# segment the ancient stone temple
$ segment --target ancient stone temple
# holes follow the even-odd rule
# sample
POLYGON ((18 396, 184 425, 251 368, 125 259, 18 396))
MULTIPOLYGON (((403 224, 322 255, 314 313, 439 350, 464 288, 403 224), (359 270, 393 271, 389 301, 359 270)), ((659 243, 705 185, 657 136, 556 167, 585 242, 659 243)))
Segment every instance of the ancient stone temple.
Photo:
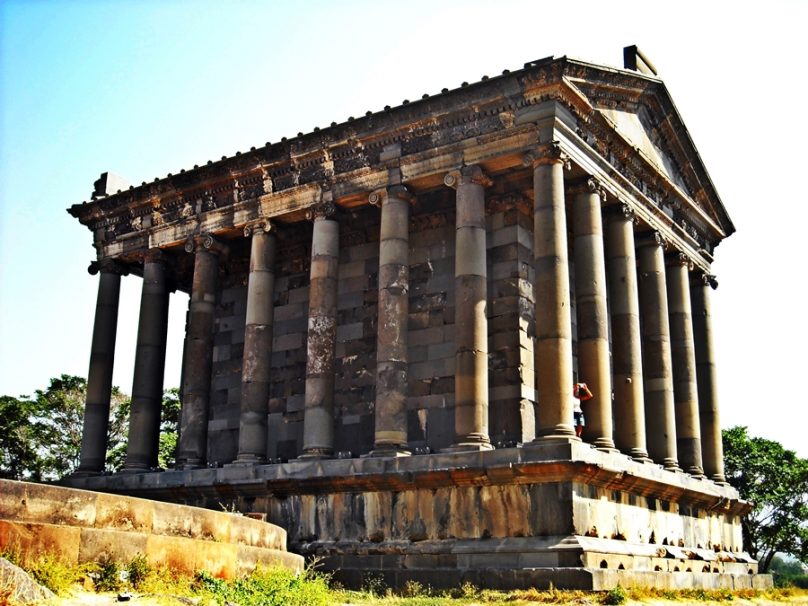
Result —
POLYGON ((467 581, 487 587, 543 586, 597 588, 626 584, 747 587, 771 582, 742 550, 740 518, 749 507, 724 480, 710 308, 713 251, 735 229, 662 81, 635 47, 629 47, 624 70, 558 57, 529 62, 523 68, 358 117, 119 191, 111 174, 99 180, 93 200, 68 209, 93 235, 98 257, 91 267, 99 280, 80 468, 70 485, 217 508, 223 503, 261 513, 288 531, 291 551, 321 557, 343 582, 357 585, 368 572, 398 586, 409 579, 440 587, 467 581), (143 278, 127 457, 124 472, 103 476, 120 279, 127 274, 143 278), (156 469, 168 302, 175 289, 190 293, 184 349, 181 424, 176 469, 156 469), (587 423, 581 440, 573 428, 573 381, 586 381, 595 397, 582 404, 587 423))

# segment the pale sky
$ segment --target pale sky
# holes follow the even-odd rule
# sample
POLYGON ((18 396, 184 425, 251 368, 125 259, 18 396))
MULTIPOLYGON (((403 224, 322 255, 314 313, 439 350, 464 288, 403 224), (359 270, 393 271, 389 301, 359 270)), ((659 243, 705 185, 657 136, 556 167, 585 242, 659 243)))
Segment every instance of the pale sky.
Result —
MULTIPOLYGON (((428 1, 389 2, 129 1, 0 1, 0 395, 29 394, 63 372, 86 376, 98 281, 85 270, 94 256, 91 233, 65 212, 66 207, 88 199, 99 173, 111 170, 136 184, 320 126, 470 82, 554 54, 621 68, 623 46, 636 43, 659 69, 738 231, 716 249, 714 270, 721 285, 713 294, 722 426, 748 425, 752 434, 774 439, 808 457, 804 428, 808 420, 806 388, 800 384, 806 373, 805 230, 808 208, 804 177, 808 126, 803 105, 808 97, 808 2, 662 2, 428 1)), ((130 393, 141 281, 131 276, 123 279, 114 383, 130 393)), ((166 387, 178 386, 186 295, 172 295, 166 387)))

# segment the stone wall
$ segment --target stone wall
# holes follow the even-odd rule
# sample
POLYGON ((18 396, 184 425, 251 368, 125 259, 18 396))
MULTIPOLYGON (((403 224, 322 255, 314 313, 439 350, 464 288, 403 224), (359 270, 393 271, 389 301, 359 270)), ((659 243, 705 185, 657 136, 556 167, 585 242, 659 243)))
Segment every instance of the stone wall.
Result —
POLYGON ((257 564, 286 566, 300 572, 304 558, 286 551, 287 534, 284 529, 260 520, 225 512, 90 491, 0 479, 0 551, 20 551, 23 558, 49 554, 70 563, 118 561, 127 562, 141 554, 153 565, 163 565, 191 574, 204 569, 216 576, 229 578, 253 570, 257 564))
MULTIPOLYGON (((435 452, 451 445, 454 435, 455 343, 454 339, 455 231, 454 194, 448 188, 420 197, 413 207, 410 231, 410 252, 408 427, 410 447, 417 452, 435 452)), ((489 355, 489 410, 491 442, 501 447, 529 441, 534 437, 534 423, 532 225, 529 202, 518 194, 497 194, 487 201, 488 319, 489 355)), ((366 454, 373 447, 378 301, 379 210, 368 206, 341 215, 335 375, 335 452, 342 457, 366 454)), ((277 227, 279 241, 275 277, 273 344, 269 410, 268 460, 285 461, 296 458, 302 451, 311 228, 307 222, 277 227)), ((221 288, 215 315, 211 410, 208 438, 208 460, 213 466, 232 462, 237 456, 242 361, 247 291, 247 241, 235 240, 231 246, 220 279, 221 288)))

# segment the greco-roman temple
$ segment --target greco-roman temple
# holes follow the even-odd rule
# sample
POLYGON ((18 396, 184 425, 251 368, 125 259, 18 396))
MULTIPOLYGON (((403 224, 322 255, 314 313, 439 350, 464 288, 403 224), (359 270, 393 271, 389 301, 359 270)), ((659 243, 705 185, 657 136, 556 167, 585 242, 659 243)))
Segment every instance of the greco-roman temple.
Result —
POLYGON ((253 513, 287 529, 291 551, 320 558, 347 585, 359 585, 369 573, 395 586, 413 580, 439 588, 469 582, 486 587, 609 588, 619 583, 675 587, 758 587, 772 582, 742 550, 741 517, 750 507, 724 479, 710 301, 714 249, 735 230, 672 99, 650 62, 634 47, 626 48, 624 70, 555 57, 526 63, 523 68, 356 117, 132 187, 107 173, 96 183, 92 200, 68 209, 94 236, 98 289, 80 467, 66 482, 75 487, 253 513), (127 454, 123 472, 104 474, 120 280, 129 274, 143 278, 127 454), (169 299, 176 289, 190 294, 183 354, 181 423, 175 469, 156 468, 169 299), (573 429, 573 381, 587 381, 594 397, 583 404, 587 424, 580 440, 573 429))

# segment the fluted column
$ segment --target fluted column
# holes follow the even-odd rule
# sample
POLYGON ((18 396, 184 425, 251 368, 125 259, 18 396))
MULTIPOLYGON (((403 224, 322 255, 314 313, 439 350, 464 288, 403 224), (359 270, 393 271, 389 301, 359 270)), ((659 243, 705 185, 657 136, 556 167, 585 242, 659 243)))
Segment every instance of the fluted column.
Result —
POLYGON ((124 267, 112 260, 106 259, 99 262, 93 262, 89 269, 91 274, 100 273, 88 375, 79 466, 73 475, 93 475, 102 473, 104 469, 107 445, 111 396, 121 277, 126 271, 124 267))
POLYGON ((613 383, 614 396, 615 442, 619 450, 637 460, 649 461, 646 443, 646 430, 643 387, 640 315, 637 280, 637 265, 633 223, 634 213, 627 204, 621 204, 611 208, 607 228, 606 251, 611 319, 613 383))
POLYGON ((582 404, 586 420, 583 436, 584 440, 603 450, 614 450, 612 414, 612 388, 609 345, 609 331, 603 233, 601 210, 602 190, 594 178, 572 188, 573 197, 573 220, 576 306, 577 312, 579 380, 586 382, 594 397, 582 404))
POLYGON ((225 249, 211 236, 207 234, 186 242, 186 252, 194 254, 194 269, 185 347, 183 378, 183 392, 177 462, 177 469, 194 469, 206 466, 208 426, 213 345, 213 329, 217 292, 217 282, 220 254, 225 249))
POLYGON ((274 271, 276 251, 276 239, 268 220, 245 226, 245 236, 251 237, 251 248, 247 295, 246 321, 242 369, 239 434, 237 463, 255 464, 265 462, 268 442, 268 407, 273 331, 273 311, 274 271))
POLYGON ((701 274, 691 274, 691 299, 692 307, 700 423, 702 443, 702 458, 705 475, 716 483, 725 484, 722 436, 720 424, 719 406, 716 388, 717 384, 713 344, 710 290, 718 285, 714 275, 701 274))
POLYGON ((486 238, 485 215, 485 187, 491 184, 479 166, 471 165, 445 175, 444 184, 456 189, 455 293, 455 432, 453 445, 447 451, 487 450, 492 448, 488 433, 488 337, 486 309, 487 300, 486 238))
POLYGON ((159 249, 151 249, 146 253, 144 261, 142 294, 138 330, 127 449, 124 471, 145 471, 158 466, 159 429, 162 401, 168 317, 169 293, 163 256, 159 249))
POLYGON ((552 439, 577 440, 572 424, 573 414, 572 395, 573 381, 569 270, 563 170, 566 159, 557 145, 551 144, 541 148, 538 153, 525 159, 533 165, 534 189, 534 264, 535 270, 534 293, 536 309, 536 341, 535 360, 538 419, 536 433, 536 441, 552 439))
POLYGON ((402 456, 409 455, 407 428, 407 408, 408 354, 407 350, 409 281, 409 208, 412 197, 404 186, 396 185, 370 195, 370 203, 381 207, 377 352, 376 393, 374 419, 375 425, 374 446, 371 456, 402 456))
POLYGON ((703 473, 695 356, 690 295, 689 276, 691 263, 685 254, 675 253, 667 258, 666 278, 669 312, 677 442, 677 451, 679 462, 684 471, 697 477, 703 477, 703 473))
POLYGON ((645 395, 646 431, 649 453, 653 460, 671 470, 678 470, 676 442, 676 432, 669 322, 664 259, 664 242, 657 232, 639 241, 639 293, 642 322, 642 351, 645 395))
POLYGON ((303 458, 326 458, 333 455, 334 445, 334 382, 339 241, 339 226, 335 218, 336 209, 334 203, 329 201, 316 205, 309 215, 313 222, 313 228, 309 296, 309 308, 304 416, 303 458))

